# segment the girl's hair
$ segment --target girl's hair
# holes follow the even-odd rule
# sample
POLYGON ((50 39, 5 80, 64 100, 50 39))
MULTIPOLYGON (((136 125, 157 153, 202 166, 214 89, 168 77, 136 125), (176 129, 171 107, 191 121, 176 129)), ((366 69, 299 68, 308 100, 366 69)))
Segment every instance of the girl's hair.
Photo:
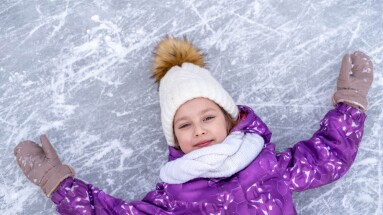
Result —
POLYGON ((223 113, 225 117, 225 119, 227 123, 227 133, 229 134, 231 130, 237 123, 239 119, 239 114, 237 119, 233 119, 229 113, 225 111, 221 106, 220 108, 223 113))
MULTIPOLYGON (((226 128, 227 126, 227 134, 229 134, 231 130, 237 123, 239 119, 239 117, 238 115, 238 119, 233 119, 230 114, 226 111, 220 106, 219 106, 221 110, 224 115, 226 123, 227 123, 226 128)), ((175 143, 175 148, 180 150, 180 145, 179 147, 178 141, 175 135, 174 129, 173 127, 173 132, 175 143)))

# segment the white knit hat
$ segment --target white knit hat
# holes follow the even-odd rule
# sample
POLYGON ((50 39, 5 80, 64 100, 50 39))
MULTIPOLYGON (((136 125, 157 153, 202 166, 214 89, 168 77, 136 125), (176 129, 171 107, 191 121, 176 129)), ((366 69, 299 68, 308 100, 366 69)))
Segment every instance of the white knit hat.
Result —
POLYGON ((176 111, 181 105, 190 100, 201 97, 210 99, 224 109, 233 119, 237 119, 238 115, 238 108, 232 98, 222 86, 212 76, 209 71, 194 64, 184 62, 181 67, 179 66, 173 66, 160 81, 159 90, 161 113, 161 117, 162 125, 167 142, 167 144, 174 147, 175 146, 175 142, 173 130, 173 122, 176 111))

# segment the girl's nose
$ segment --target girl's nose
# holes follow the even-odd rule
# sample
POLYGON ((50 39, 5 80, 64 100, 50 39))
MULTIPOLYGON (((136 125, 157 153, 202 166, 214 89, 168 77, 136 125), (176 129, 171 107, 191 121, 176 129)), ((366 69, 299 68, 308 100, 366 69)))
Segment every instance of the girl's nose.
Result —
POLYGON ((199 136, 205 134, 206 134, 206 130, 201 126, 198 126, 198 124, 195 128, 195 136, 199 136))

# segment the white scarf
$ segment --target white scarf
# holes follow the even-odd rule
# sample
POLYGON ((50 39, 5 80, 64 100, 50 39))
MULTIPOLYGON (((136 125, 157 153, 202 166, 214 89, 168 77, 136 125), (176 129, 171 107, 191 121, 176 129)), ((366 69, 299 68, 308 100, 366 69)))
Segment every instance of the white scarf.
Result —
POLYGON ((229 177, 248 166, 258 155, 263 148, 264 144, 263 138, 257 134, 251 133, 244 134, 243 132, 237 131, 228 135, 222 143, 195 150, 175 160, 166 163, 160 170, 160 177, 162 181, 171 184, 181 184, 196 178, 214 178, 229 177))

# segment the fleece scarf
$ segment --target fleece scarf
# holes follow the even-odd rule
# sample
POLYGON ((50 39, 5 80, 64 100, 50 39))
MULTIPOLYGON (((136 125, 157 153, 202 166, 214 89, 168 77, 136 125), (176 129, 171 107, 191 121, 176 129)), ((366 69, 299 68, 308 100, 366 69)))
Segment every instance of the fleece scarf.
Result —
POLYGON ((181 184, 196 178, 218 178, 229 177, 245 168, 247 166, 255 159, 263 148, 264 144, 263 138, 257 134, 253 133, 244 133, 239 130, 228 135, 222 143, 195 150, 175 160, 168 162, 161 168, 160 177, 162 181, 171 184, 181 184))

